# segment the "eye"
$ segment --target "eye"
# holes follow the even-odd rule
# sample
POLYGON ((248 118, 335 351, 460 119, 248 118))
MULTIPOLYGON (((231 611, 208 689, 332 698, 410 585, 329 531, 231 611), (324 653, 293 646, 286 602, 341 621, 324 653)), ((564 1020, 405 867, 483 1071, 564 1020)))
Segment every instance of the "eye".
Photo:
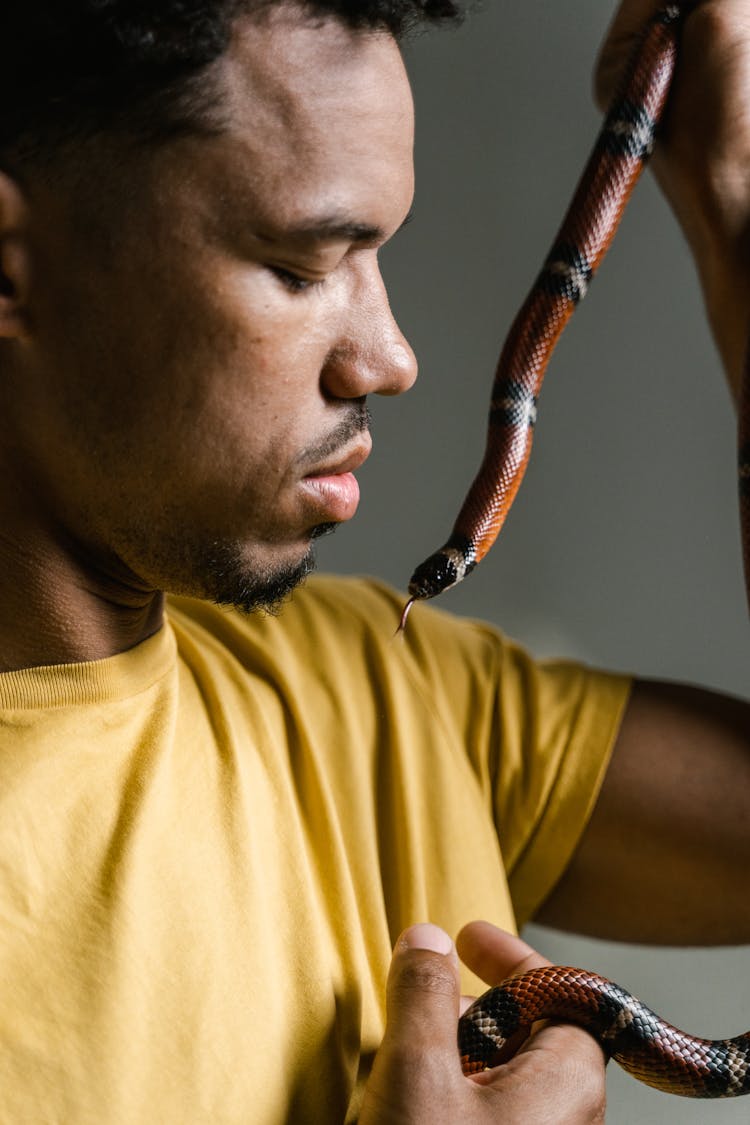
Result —
POLYGON ((312 280, 301 276, 285 268, 276 266, 270 266, 271 271, 286 288, 295 293, 300 293, 309 291, 317 288, 323 285, 323 280, 312 280))

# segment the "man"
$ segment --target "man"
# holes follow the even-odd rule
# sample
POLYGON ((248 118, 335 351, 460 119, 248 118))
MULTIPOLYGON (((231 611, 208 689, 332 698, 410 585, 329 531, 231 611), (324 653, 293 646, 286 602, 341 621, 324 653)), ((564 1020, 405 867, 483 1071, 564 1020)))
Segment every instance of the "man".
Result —
MULTIPOLYGON (((509 1067, 480 1081, 463 1080, 454 1051, 459 981, 451 941, 433 927, 408 928, 396 945, 386 1031, 383 994, 391 947, 402 929, 428 919, 452 933, 477 916, 510 928, 527 918, 628 940, 750 941, 748 895, 729 893, 747 880, 750 773, 747 705, 690 690, 640 684, 570 666, 539 667, 493 632, 426 610, 414 615, 402 650, 390 644, 397 596, 373 584, 312 580, 274 620, 215 608, 272 605, 307 573, 314 536, 352 515, 358 499, 352 471, 368 456, 366 395, 401 393, 415 378, 414 357, 390 315, 376 253, 404 222, 412 202, 412 105, 395 37, 413 17, 451 15, 451 3, 148 3, 28 1, 0 17, 3 42, 14 42, 0 137, 0 356, 3 584, 0 593, 3 722, 0 797, 1 1118, 8 1121, 209 1122, 601 1121, 602 1058, 576 1029, 546 1028, 509 1067)), ((685 69, 658 171, 695 251, 730 380, 738 380, 745 331, 744 164, 749 142, 730 109, 743 103, 742 2, 703 3, 685 26, 685 69), (695 100, 706 113, 695 136, 695 100)), ((457 942, 465 962, 488 983, 537 956, 488 924, 473 924, 457 942)), ((651 2, 624 4, 601 70, 607 87, 651 2)))

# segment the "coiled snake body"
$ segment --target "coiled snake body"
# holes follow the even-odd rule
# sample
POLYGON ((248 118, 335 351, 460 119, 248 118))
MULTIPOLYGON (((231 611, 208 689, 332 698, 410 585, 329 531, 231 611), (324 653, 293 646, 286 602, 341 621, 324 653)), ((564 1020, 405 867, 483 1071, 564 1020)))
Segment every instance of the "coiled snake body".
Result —
POLYGON ((637 1079, 665 1092, 698 1098, 726 1098, 750 1093, 750 1031, 728 1040, 708 1040, 695 1038, 673 1027, 616 984, 600 976, 581 969, 553 966, 533 970, 485 993, 467 1011, 459 1022, 459 1047, 464 1073, 473 1074, 495 1064, 508 1038, 540 1019, 555 1019, 578 1024, 594 1035, 606 1053, 637 1079))
MULTIPOLYGON (((697 0, 674 0, 657 13, 648 24, 621 91, 611 107, 550 254, 510 330, 500 358, 493 386, 485 457, 446 544, 417 568, 409 585, 410 600, 401 619, 402 629, 413 601, 433 597, 461 581, 490 550, 511 507, 528 462, 540 388, 554 346, 609 248, 620 218, 651 149, 672 78, 681 22, 697 0)), ((722 1041, 699 1040, 672 1027, 611 981, 582 970, 550 966, 517 977, 479 998, 459 1021, 459 1047, 465 1074, 493 1066, 508 1038, 540 1018, 579 1023, 597 1038, 607 1054, 640 1080, 667 1092, 696 1097, 730 1097, 750 1092, 750 1032, 722 1041)), ((740 408, 739 491, 746 584, 750 599, 750 372, 746 368, 740 408)))

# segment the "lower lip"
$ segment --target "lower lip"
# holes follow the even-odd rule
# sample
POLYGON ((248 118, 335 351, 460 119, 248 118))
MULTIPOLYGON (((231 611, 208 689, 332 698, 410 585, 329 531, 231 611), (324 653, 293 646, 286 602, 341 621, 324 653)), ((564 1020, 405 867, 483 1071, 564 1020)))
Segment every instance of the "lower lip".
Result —
POLYGON ((312 494, 317 508, 326 522, 342 522, 353 518, 359 504, 360 494, 358 482, 351 472, 337 475, 305 478, 303 482, 308 494, 312 494))

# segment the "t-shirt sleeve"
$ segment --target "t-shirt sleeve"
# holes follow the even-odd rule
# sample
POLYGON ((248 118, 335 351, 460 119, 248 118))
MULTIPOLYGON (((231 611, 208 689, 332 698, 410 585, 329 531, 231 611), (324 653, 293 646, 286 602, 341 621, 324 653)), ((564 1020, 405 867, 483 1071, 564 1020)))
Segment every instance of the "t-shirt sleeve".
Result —
POLYGON ((535 662, 522 648, 503 640, 498 687, 497 737, 491 749, 495 817, 518 926, 530 920, 555 886, 569 864, 593 810, 607 769, 632 682, 626 677, 598 671, 567 661, 535 662))
POLYGON ((595 805, 629 695, 631 680, 627 676, 596 670, 569 660, 538 661, 491 625, 459 618, 424 604, 414 611, 408 625, 408 645, 423 688, 435 698, 435 710, 455 730, 485 793, 488 810, 494 819, 519 927, 531 919, 562 876, 571 859, 595 805))

